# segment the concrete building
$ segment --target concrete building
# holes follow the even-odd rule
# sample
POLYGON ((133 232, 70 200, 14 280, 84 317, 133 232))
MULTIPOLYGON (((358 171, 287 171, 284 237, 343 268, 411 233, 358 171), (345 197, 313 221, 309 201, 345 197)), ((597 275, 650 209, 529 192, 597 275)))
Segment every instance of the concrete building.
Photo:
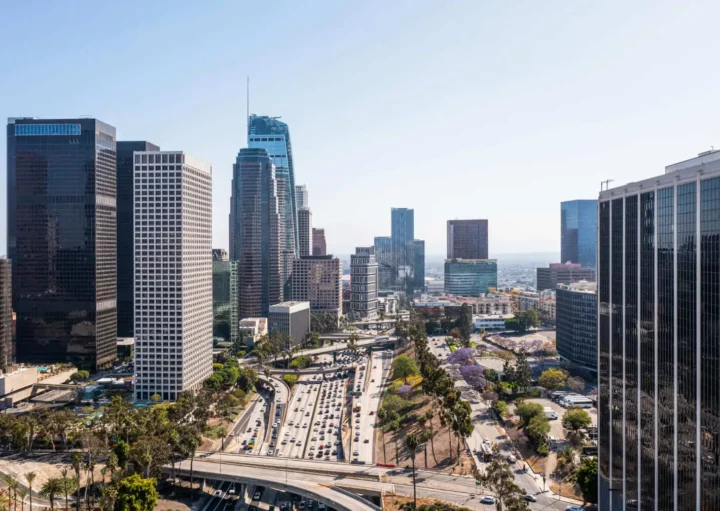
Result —
POLYGON ((164 400, 175 400, 183 391, 199 388, 212 371, 213 300, 212 261, 212 170, 210 166, 186 153, 177 151, 157 152, 135 152, 135 179, 134 220, 137 227, 134 238, 135 254, 135 393, 136 399, 146 401, 156 394, 164 400))
POLYGON ((513 318, 514 314, 482 314, 482 315, 473 315, 473 328, 476 330, 482 329, 487 330, 504 330, 506 325, 506 321, 513 318))
POLYGON ((342 262, 331 255, 324 256, 304 256, 294 262, 292 278, 292 297, 294 301, 309 302, 312 314, 328 314, 338 320, 342 314, 342 262))
POLYGON ((546 289, 540 292, 533 292, 523 291, 516 294, 518 306, 518 310, 522 311, 531 309, 535 309, 538 313, 539 319, 546 324, 554 324, 556 320, 556 294, 555 290, 546 289))
POLYGON ((310 207, 309 203, 308 192, 306 185, 296 185, 295 188, 296 202, 298 211, 303 208, 310 207))
POLYGON ((597 209, 597 200, 576 200, 561 202, 561 263, 571 262, 579 264, 584 267, 596 269, 597 209))
POLYGON ((552 263, 546 268, 537 268, 537 290, 542 291, 548 289, 554 290, 559 283, 568 284, 584 280, 591 281, 595 281, 595 271, 591 268, 587 268, 575 263, 552 263))
POLYGON ((254 346, 260 337, 268 333, 268 318, 244 318, 239 321, 238 326, 238 333, 239 337, 244 339, 246 346, 254 346))
POLYGON ((0 258, 0 372, 6 371, 12 362, 12 266, 11 261, 5 258, 0 258))
POLYGON ((214 341, 220 341, 235 342, 238 338, 238 261, 213 260, 212 264, 213 318, 213 335, 214 341))
POLYGON ((303 207, 298 210, 298 224, 299 246, 299 255, 300 257, 312 255, 312 241, 313 237, 312 232, 312 214, 309 207, 303 207))
POLYGON ((312 255, 317 256, 326 255, 327 251, 326 241, 325 236, 325 232, 323 228, 312 228, 312 255))
POLYGON ((294 346, 302 342, 310 330, 311 319, 310 302, 289 301, 270 306, 268 318, 268 329, 271 336, 278 333, 282 333, 288 336, 290 342, 290 346, 294 346))
POLYGON ((281 302, 284 295, 284 276, 282 272, 281 244, 280 240, 283 226, 280 221, 277 180, 275 176, 275 168, 266 149, 241 149, 233 169, 233 175, 230 220, 231 229, 230 252, 230 260, 238 260, 238 317, 266 317, 271 304, 281 302))
POLYGON ((492 259, 476 260, 469 260, 456 259, 445 261, 445 275, 444 280, 446 293, 458 296, 477 296, 487 293, 489 289, 497 287, 497 260, 492 259))
POLYGON ((556 290, 557 300, 556 339, 558 355, 565 360, 595 372, 597 371, 597 284, 593 282, 582 281, 577 283, 567 284, 559 284, 556 290))
POLYGON ((475 302, 473 306, 473 313, 480 315, 495 315, 500 314, 504 315, 513 313, 514 309, 514 304, 510 297, 506 295, 492 293, 488 293, 480 296, 475 302))
POLYGON ((447 220, 447 259, 488 259, 489 255, 488 232, 488 219, 477 219, 475 220, 447 220))
POLYGON ((357 320, 364 319, 374 319, 377 317, 378 301, 378 291, 377 287, 378 269, 377 263, 375 259, 374 247, 356 247, 356 253, 351 255, 351 281, 350 314, 352 318, 357 320))
POLYGON ((10 118, 7 125, 7 233, 8 258, 12 261, 13 307, 17 314, 17 361, 38 363, 69 362, 92 369, 108 367, 116 357, 117 321, 117 188, 116 129, 112 126, 92 118, 58 119, 10 118))

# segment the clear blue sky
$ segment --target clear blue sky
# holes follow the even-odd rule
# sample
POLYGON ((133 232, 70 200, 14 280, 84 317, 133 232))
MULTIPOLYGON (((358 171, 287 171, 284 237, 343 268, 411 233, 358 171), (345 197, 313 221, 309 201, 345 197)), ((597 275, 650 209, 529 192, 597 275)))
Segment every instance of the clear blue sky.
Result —
MULTIPOLYGON (((559 201, 597 196, 600 181, 612 177, 617 185, 663 172, 663 167, 719 144, 718 123, 720 107, 717 24, 720 3, 708 1, 481 1, 326 1, 296 2, 194 1, 54 2, 41 1, 4 3, 0 16, 0 116, 69 117, 89 114, 117 127, 119 139, 148 139, 164 148, 188 151, 213 164, 214 246, 226 247, 232 162, 245 141, 245 76, 251 75, 251 111, 281 117, 290 124, 296 164, 296 183, 307 183, 315 226, 325 227, 329 251, 344 253, 390 232, 390 207, 414 207, 417 238, 426 239, 428 255, 445 253, 445 220, 453 218, 489 218, 491 252, 559 251, 559 201)), ((0 254, 5 252, 6 207, 0 208, 0 254)), ((5 158, 1 158, 2 200, 5 205, 5 158)), ((5 153, 5 137, 0 138, 0 152, 5 153)))

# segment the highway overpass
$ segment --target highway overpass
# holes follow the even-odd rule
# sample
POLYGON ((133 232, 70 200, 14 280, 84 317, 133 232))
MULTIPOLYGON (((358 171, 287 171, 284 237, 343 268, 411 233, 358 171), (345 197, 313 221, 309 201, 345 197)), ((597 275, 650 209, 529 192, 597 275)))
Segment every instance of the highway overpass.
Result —
MULTIPOLYGON (((347 349, 347 342, 340 341, 329 346, 325 346, 318 348, 308 349, 299 351, 293 356, 295 357, 302 356, 300 355, 310 356, 330 353, 347 349)), ((379 346, 392 345, 397 341, 397 337, 375 337, 377 338, 367 339, 357 341, 357 345, 360 349, 368 346, 379 346)), ((251 365, 257 363, 257 357, 250 355, 239 359, 239 363, 242 365, 251 365)), ((282 361, 282 358, 278 357, 278 361, 282 361)))

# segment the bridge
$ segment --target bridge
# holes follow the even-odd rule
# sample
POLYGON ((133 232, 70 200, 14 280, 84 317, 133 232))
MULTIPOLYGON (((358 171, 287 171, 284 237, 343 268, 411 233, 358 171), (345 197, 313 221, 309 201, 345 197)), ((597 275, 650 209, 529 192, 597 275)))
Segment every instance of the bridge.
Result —
MULTIPOLYGON (((299 351, 293 356, 295 357, 304 355, 309 356, 324 354, 348 349, 347 348, 347 343, 343 341, 339 341, 334 344, 318 348, 308 349, 299 351)), ((375 337, 377 338, 366 339, 357 341, 356 345, 360 348, 371 346, 381 346, 392 345, 397 341, 397 337, 375 337)), ((239 359, 239 365, 251 365, 257 363, 257 358, 251 354, 239 359)), ((282 360, 280 357, 278 360, 282 360)))

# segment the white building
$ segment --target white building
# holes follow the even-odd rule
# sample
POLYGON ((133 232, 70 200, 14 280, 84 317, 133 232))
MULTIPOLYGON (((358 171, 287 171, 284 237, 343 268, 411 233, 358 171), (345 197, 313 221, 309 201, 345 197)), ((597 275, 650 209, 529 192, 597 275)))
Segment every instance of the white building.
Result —
POLYGON ((136 399, 145 401, 156 393, 164 400, 175 400, 183 391, 199 388, 212 371, 212 171, 211 166, 183 152, 135 152, 134 157, 134 237, 135 343, 136 399))
POLYGON ((506 321, 513 318, 514 314, 490 314, 486 315, 473 316, 474 328, 476 330, 482 329, 487 330, 501 330, 505 329, 506 321))
POLYGON ((378 265, 376 261, 374 247, 356 247, 356 253, 351 255, 351 284, 350 313, 353 319, 359 320, 364 319, 374 320, 377 316, 378 302, 378 265))
POLYGON ((253 346, 259 338, 268 333, 268 325, 267 318, 244 318, 239 321, 238 328, 238 335, 242 336, 247 346, 253 346))
POLYGON ((299 210, 306 207, 309 207, 308 191, 306 185, 295 185, 296 205, 297 209, 299 210))

